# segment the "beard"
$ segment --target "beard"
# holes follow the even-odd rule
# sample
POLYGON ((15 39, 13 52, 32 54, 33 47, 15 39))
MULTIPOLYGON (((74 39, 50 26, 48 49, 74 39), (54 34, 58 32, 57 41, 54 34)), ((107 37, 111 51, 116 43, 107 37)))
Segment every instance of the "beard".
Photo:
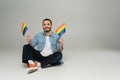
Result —
POLYGON ((44 32, 50 32, 51 30, 51 28, 47 27, 45 29, 44 27, 44 32))

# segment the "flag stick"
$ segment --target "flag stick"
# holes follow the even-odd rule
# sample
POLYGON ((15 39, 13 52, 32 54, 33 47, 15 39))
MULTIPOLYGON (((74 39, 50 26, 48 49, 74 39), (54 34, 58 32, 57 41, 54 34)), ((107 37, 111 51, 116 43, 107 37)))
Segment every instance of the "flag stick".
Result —
POLYGON ((29 31, 28 33, 28 29, 25 34, 25 37, 30 36, 29 31))

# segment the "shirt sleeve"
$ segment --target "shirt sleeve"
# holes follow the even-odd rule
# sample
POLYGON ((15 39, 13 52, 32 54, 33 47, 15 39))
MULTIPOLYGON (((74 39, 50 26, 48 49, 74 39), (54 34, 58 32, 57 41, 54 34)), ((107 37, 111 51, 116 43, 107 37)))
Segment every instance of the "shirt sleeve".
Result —
POLYGON ((38 43, 38 36, 36 35, 32 40, 31 46, 32 45, 34 48, 38 43))

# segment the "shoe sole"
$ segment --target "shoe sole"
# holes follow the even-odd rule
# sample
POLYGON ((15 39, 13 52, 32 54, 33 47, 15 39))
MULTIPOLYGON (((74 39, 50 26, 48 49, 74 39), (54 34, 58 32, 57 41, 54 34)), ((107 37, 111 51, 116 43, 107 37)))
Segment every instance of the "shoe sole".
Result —
POLYGON ((38 67, 33 67, 35 68, 30 68, 27 73, 29 74, 34 72, 38 70, 38 67))

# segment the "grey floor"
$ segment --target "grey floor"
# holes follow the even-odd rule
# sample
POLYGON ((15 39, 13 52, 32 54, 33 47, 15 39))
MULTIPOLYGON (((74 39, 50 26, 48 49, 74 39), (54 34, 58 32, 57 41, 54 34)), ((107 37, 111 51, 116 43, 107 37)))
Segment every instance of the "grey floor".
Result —
POLYGON ((38 71, 31 74, 27 74, 27 68, 23 66, 23 65, 21 62, 21 48, 20 50, 16 50, 10 49, 12 50, 7 50, 1 49, 0 52, 0 79, 9 80, 120 80, 120 51, 112 50, 64 50, 64 54, 63 61, 64 59, 64 64, 60 66, 53 67, 42 69, 40 67, 38 71))

